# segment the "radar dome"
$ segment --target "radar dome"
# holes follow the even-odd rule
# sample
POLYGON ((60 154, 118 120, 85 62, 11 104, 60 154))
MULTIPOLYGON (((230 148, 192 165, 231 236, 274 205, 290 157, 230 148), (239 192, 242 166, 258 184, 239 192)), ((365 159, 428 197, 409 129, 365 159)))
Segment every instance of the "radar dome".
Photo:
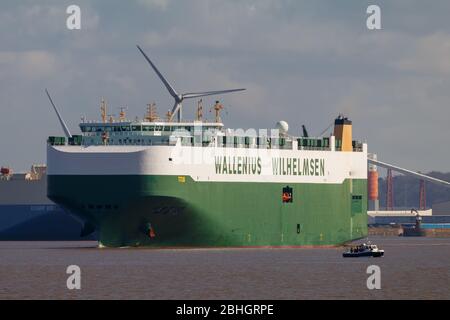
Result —
POLYGON ((287 134, 289 127, 288 123, 285 121, 278 121, 276 125, 276 129, 278 129, 281 135, 282 134, 287 134))

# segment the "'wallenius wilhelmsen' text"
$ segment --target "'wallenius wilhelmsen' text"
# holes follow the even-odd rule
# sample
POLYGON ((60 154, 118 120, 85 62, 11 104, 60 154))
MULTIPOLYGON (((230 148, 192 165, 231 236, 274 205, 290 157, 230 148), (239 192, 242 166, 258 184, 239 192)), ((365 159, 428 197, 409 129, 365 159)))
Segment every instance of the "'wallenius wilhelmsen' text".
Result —
MULTIPOLYGON (((311 158, 280 158, 272 158, 272 174, 275 175, 311 176, 325 176, 325 159, 311 158)), ((232 174, 255 175, 260 175, 262 168, 262 162, 260 157, 255 157, 235 156, 231 157, 223 156, 215 156, 215 166, 216 174, 232 174)))

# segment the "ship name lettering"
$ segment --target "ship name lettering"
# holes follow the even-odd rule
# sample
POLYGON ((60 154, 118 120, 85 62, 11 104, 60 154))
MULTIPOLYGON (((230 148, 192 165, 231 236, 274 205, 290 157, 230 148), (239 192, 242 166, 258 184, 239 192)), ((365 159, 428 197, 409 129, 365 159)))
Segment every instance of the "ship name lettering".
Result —
POLYGON ((306 158, 302 159, 298 158, 281 158, 272 158, 272 165, 273 175, 283 175, 306 176, 325 176, 325 159, 311 158, 310 159, 306 158))
POLYGON ((236 156, 232 157, 222 156, 215 156, 215 170, 216 174, 222 174, 245 175, 261 175, 262 163, 260 157, 254 157, 236 156))

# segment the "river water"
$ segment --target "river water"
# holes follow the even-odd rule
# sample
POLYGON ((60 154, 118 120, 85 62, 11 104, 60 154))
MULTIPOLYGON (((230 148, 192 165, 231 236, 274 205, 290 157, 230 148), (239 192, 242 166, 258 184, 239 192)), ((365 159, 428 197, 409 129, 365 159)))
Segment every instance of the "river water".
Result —
POLYGON ((371 237, 371 241, 386 251, 384 258, 342 258, 343 248, 309 249, 98 249, 95 242, 0 242, 0 299, 450 299, 450 239, 385 237, 371 237), (68 290, 66 283, 68 276, 65 271, 69 265, 78 265, 81 270, 81 290, 68 290), (367 268, 371 265, 379 265, 381 273, 381 289, 369 290, 367 286, 367 268))

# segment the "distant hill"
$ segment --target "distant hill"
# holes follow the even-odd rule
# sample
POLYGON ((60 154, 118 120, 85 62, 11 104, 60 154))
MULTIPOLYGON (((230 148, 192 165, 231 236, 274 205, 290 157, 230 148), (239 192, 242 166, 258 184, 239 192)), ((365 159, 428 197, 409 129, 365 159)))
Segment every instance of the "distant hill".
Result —
MULTIPOLYGON (((420 180, 409 176, 399 175, 393 177, 394 201, 394 207, 400 207, 417 208, 419 205, 419 198, 420 180)), ((426 203, 427 207, 431 207, 434 204, 447 201, 450 201, 450 188, 427 182, 425 182, 426 196, 426 203)), ((379 178, 379 192, 380 208, 386 208, 386 178, 379 178)), ((435 171, 425 174, 439 179, 450 182, 450 173, 433 172, 435 171)))

